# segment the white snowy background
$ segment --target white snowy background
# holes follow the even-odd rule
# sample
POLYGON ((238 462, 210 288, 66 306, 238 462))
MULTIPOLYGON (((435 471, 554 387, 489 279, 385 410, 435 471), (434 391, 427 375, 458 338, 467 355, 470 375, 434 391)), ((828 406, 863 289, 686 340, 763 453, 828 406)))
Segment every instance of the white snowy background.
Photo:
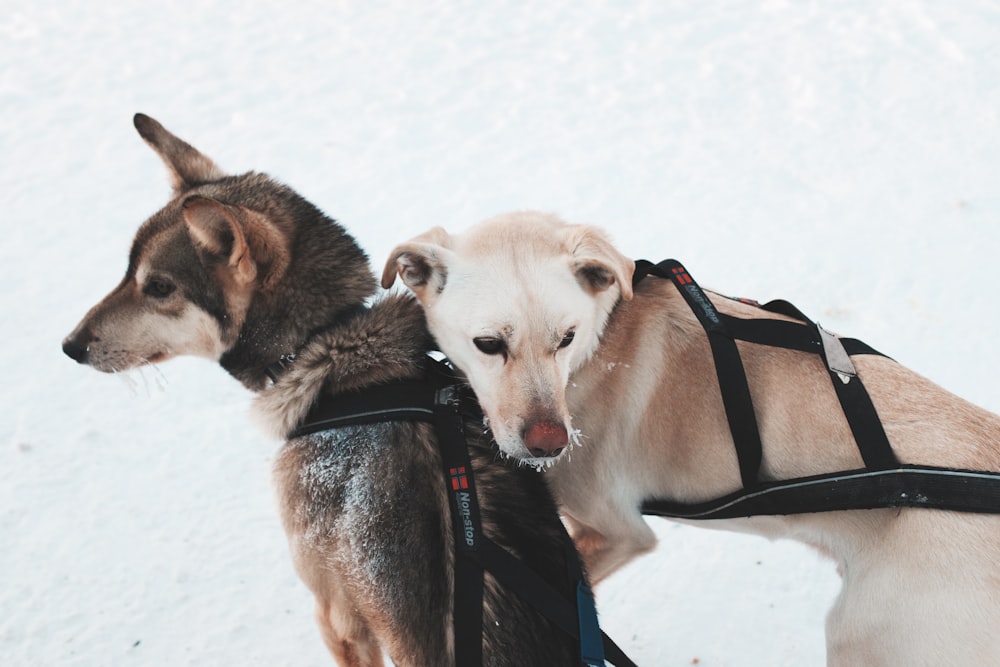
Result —
MULTIPOLYGON (((147 112, 231 171, 262 170, 293 186, 352 231, 379 267, 393 244, 437 224, 456 229, 512 208, 539 208, 607 227, 627 254, 650 259, 677 257, 705 286, 760 299, 786 297, 830 328, 862 339, 989 410, 1000 410, 996 342, 1000 233, 1000 5, 986 0, 703 1, 395 2, 114 2, 0 0, 0 369, 0 664, 7 666, 204 665, 314 666, 331 664, 313 622, 311 597, 294 575, 272 496, 268 467, 279 444, 261 436, 248 419, 249 392, 205 360, 180 360, 124 378, 101 375, 62 356, 59 343, 91 305, 119 282, 134 229, 169 198, 165 169, 130 125, 134 111, 147 112)), ((823 618, 839 586, 834 566, 804 546, 654 521, 662 546, 603 585, 597 595, 605 628, 643 665, 759 666, 824 664, 823 618)))

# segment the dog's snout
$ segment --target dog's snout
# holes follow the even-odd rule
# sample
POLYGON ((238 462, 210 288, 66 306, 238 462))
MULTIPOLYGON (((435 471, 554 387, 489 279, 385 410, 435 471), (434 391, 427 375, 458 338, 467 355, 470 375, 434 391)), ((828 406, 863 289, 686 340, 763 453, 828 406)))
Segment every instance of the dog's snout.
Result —
POLYGON ((537 458, 548 458, 557 456, 568 446, 568 434, 564 426, 555 422, 541 421, 532 424, 526 428, 523 434, 523 439, 525 446, 532 455, 537 458))
POLYGON ((63 342, 62 349, 64 353, 72 359, 82 364, 87 363, 88 354, 91 337, 85 330, 77 334, 68 336, 63 342))

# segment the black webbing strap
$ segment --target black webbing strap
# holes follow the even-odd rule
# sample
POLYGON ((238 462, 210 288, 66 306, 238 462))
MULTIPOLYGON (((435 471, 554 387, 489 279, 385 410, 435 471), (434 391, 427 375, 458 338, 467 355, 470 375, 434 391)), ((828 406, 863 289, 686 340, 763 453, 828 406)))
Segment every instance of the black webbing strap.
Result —
POLYGON ((465 439, 459 401, 454 386, 438 389, 435 401, 433 422, 437 436, 448 492, 455 539, 456 556, 454 564, 454 606, 453 610, 455 665, 482 666, 483 570, 477 563, 484 539, 482 531, 474 477, 465 439))
POLYGON ((642 514, 693 520, 727 519, 763 515, 783 515, 847 510, 911 507, 974 513, 1000 513, 1000 473, 902 464, 899 468, 879 470, 859 470, 813 476, 778 482, 765 482, 751 492, 739 491, 708 502, 688 504, 659 499, 646 501, 642 506, 642 514))
POLYGON ((749 342, 819 354, 827 366, 832 384, 865 464, 869 469, 886 469, 898 466, 899 462, 895 456, 874 406, 860 378, 854 373, 845 374, 837 371, 829 358, 823 339, 824 335, 834 346, 839 344, 847 356, 862 354, 881 354, 857 339, 835 339, 795 309, 796 314, 805 324, 780 320, 762 319, 745 319, 722 315, 723 320, 734 338, 749 342))
MULTIPOLYGON (((764 309, 784 314, 804 322, 806 330, 816 334, 818 345, 810 350, 819 353, 828 369, 832 383, 860 453, 867 468, 873 470, 894 468, 900 465, 891 447, 879 417, 867 391, 849 359, 852 354, 880 354, 862 342, 852 339, 840 339, 826 331, 787 301, 777 300, 764 305, 764 309)), ((773 341, 766 344, 781 347, 790 347, 790 343, 773 341)))
POLYGON ((394 420, 407 421, 431 421, 434 414, 434 393, 430 390, 426 380, 408 380, 382 385, 376 385, 330 397, 325 395, 313 405, 302 423, 289 437, 296 437, 344 426, 369 424, 394 420))
POLYGON ((884 470, 898 467, 900 464, 892 449, 884 430, 881 421, 866 389, 858 376, 841 376, 831 370, 831 380, 861 455, 867 468, 871 470, 884 470))
MULTIPOLYGON (((860 341, 839 339, 827 332, 792 305, 784 301, 776 301, 765 305, 765 309, 795 317, 806 324, 802 329, 815 336, 816 343, 809 350, 820 354, 826 365, 835 391, 860 453, 867 468, 873 470, 896 468, 899 464, 886 435, 880 419, 867 391, 849 359, 852 354, 880 354, 860 341)), ((789 327, 784 327, 784 334, 789 339, 783 342, 773 340, 765 344, 781 347, 792 347, 789 327)), ((793 327, 798 325, 786 322, 793 327)))
MULTIPOLYGON (((745 319, 719 313, 728 331, 737 339, 752 343, 797 350, 821 355, 822 343, 816 325, 811 326, 785 320, 767 319, 745 319)), ((839 338, 847 353, 852 356, 862 354, 885 356, 865 343, 854 338, 839 338)), ((770 303, 760 307, 768 310, 770 303)), ((804 322, 810 321, 803 317, 804 322)))
POLYGON ((709 299, 680 263, 674 260, 665 260, 655 265, 645 260, 638 260, 632 282, 637 282, 647 275, 654 275, 671 280, 694 313, 708 335, 726 415, 736 450, 743 487, 748 490, 756 486, 762 457, 762 448, 755 414, 743 364, 733 336, 728 330, 725 322, 709 299))
MULTIPOLYGON (((709 335, 727 416, 737 449, 744 488, 749 489, 747 478, 751 461, 760 462, 760 442, 746 378, 735 342, 737 340, 818 354, 827 366, 832 384, 865 465, 870 470, 891 469, 899 465, 871 399, 850 361, 851 354, 880 354, 863 343, 853 339, 840 339, 827 332, 787 301, 776 300, 760 307, 796 319, 802 323, 770 319, 745 319, 719 313, 705 294, 680 263, 674 260, 666 260, 655 265, 641 259, 637 264, 635 282, 650 274, 671 279, 709 335)), ((753 481, 757 482, 757 471, 755 467, 753 481)))

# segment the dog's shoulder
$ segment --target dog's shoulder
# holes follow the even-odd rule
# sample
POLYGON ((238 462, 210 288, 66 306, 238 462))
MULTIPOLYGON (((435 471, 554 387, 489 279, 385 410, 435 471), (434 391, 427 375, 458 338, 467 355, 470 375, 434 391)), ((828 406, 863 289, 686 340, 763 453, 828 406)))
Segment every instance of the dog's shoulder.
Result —
POLYGON ((323 391, 336 394, 375 385, 416 377, 422 372, 425 352, 430 348, 432 339, 427 330, 422 309, 411 295, 389 295, 325 331, 316 334, 297 354, 294 362, 274 385, 261 392, 255 400, 253 408, 255 418, 268 434, 277 438, 285 438, 300 422, 323 391))

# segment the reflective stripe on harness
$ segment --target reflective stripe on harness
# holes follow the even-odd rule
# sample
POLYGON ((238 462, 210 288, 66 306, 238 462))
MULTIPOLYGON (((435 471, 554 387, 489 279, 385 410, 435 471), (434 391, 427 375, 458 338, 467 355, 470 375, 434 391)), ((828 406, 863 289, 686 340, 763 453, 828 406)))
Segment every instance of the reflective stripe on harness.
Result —
POLYGON ((335 396, 323 395, 290 438, 342 427, 392 421, 424 421, 434 425, 444 470, 443 481, 446 487, 453 524, 456 551, 453 619, 456 665, 473 667, 483 663, 482 645, 483 573, 487 571, 560 629, 579 641, 582 663, 594 667, 605 665, 605 659, 618 667, 636 667, 621 649, 600 629, 592 597, 576 558, 568 559, 576 595, 570 600, 526 565, 482 533, 474 476, 463 428, 464 418, 480 414, 474 398, 459 382, 447 364, 428 358, 427 378, 376 386, 335 396))
POLYGON ((774 301, 759 307, 791 317, 799 322, 771 319, 743 319, 720 313, 679 261, 668 260, 655 264, 639 259, 633 279, 635 285, 649 274, 671 280, 705 329, 710 342, 727 418, 737 454, 744 489, 711 501, 687 504, 661 499, 651 499, 641 505, 644 514, 696 520, 807 513, 842 510, 905 507, 917 507, 979 513, 1000 513, 1000 473, 900 464, 891 447, 875 408, 849 357, 857 354, 882 354, 858 340, 837 337, 818 326, 787 301, 774 301), (775 482, 760 482, 761 445, 749 387, 735 340, 818 354, 825 364, 866 468, 775 482))
POLYGON ((679 503, 663 500, 648 500, 642 504, 642 514, 693 520, 725 519, 764 515, 782 515, 847 510, 910 507, 977 513, 1000 513, 1000 477, 999 473, 907 465, 898 468, 883 470, 859 470, 806 477, 786 481, 762 483, 752 491, 741 491, 704 503, 679 503))

